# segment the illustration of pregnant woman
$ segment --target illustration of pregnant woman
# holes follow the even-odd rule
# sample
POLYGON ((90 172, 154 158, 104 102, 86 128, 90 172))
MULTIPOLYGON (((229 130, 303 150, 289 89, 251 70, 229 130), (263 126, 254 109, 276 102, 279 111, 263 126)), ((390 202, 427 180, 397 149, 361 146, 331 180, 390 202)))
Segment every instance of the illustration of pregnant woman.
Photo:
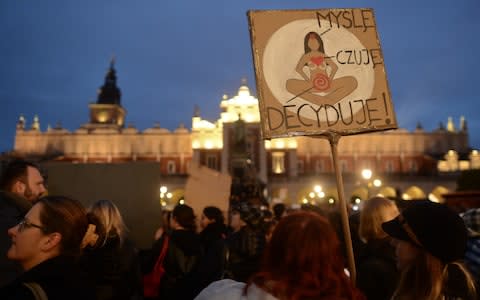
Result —
POLYGON ((333 60, 326 56, 322 39, 316 32, 310 32, 305 36, 304 43, 305 53, 300 59, 295 70, 305 79, 288 79, 286 82, 286 90, 296 96, 288 101, 298 97, 317 105, 328 104, 332 105, 345 97, 354 91, 357 86, 357 80, 352 76, 346 76, 335 79, 335 75, 338 69, 337 65, 333 60), (304 71, 308 66, 309 74, 304 71))

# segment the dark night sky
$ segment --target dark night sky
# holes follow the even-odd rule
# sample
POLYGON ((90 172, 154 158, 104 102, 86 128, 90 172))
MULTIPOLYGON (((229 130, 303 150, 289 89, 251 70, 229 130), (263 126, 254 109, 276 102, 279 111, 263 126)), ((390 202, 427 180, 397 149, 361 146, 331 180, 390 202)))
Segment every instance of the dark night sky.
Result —
POLYGON ((237 91, 243 77, 247 77, 250 88, 254 88, 254 75, 246 13, 250 9, 299 9, 365 7, 374 8, 392 97, 400 127, 412 130, 419 121, 427 132, 435 129, 451 115, 458 126, 460 116, 465 116, 468 123, 472 148, 480 148, 480 122, 476 88, 480 84, 477 72, 480 68, 478 32, 480 32, 480 0, 450 1, 386 1, 230 0, 186 0, 128 1, 124 0, 44 1, 0 0, 0 101, 2 109, 0 124, 0 152, 13 149, 15 125, 19 115, 24 113, 29 127, 35 113, 39 115, 42 131, 49 124, 53 126, 59 121, 67 129, 74 130, 88 121, 88 103, 96 100, 96 91, 102 85, 111 57, 115 53, 118 83, 122 91, 122 105, 128 110, 127 123, 132 123, 141 130, 150 127, 158 120, 163 128, 174 129, 182 122, 189 128, 194 105, 199 105, 202 116, 215 121, 219 114, 219 103, 224 92, 231 95, 237 91))

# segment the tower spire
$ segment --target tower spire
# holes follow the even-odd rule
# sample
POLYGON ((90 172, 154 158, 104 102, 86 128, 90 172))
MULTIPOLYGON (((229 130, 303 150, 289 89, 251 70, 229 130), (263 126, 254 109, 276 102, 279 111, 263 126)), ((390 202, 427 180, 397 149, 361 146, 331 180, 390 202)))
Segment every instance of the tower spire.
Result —
POLYGON ((112 54, 112 56, 110 62, 110 69, 113 69, 114 67, 115 62, 116 58, 115 54, 112 54))
POLYGON ((117 86, 117 82, 116 71, 114 67, 115 61, 115 56, 113 55, 110 62, 110 66, 105 77, 105 83, 100 89, 97 100, 97 104, 113 104, 120 105, 121 95, 121 91, 117 86))
POLYGON ((200 109, 198 105, 195 105, 194 108, 194 115, 192 116, 196 117, 200 117, 200 109))
POLYGON ((447 126, 447 131, 451 132, 455 132, 456 130, 455 131, 455 126, 453 122, 453 118, 452 117, 448 117, 447 126))

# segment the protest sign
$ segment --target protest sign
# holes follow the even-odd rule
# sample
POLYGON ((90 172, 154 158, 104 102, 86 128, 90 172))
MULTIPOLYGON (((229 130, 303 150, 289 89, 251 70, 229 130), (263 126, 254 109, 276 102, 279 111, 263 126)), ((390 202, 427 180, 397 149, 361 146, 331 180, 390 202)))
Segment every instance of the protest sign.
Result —
POLYGON ((346 135, 397 128, 397 124, 386 76, 384 62, 372 9, 345 9, 293 10, 271 11, 250 11, 248 14, 262 126, 263 138, 270 138, 303 135, 317 136, 332 133, 346 135))

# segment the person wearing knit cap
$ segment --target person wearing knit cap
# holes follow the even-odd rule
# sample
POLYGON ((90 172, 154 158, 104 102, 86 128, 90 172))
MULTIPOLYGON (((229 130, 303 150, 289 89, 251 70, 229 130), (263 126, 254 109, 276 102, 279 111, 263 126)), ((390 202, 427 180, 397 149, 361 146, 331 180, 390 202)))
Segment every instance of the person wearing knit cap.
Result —
POLYGON ((397 263, 397 267, 401 272, 401 278, 392 298, 396 300, 403 299, 424 299, 428 300, 447 299, 475 299, 475 285, 472 277, 461 261, 465 254, 467 239, 467 230, 461 217, 444 205, 428 201, 416 201, 407 207, 398 217, 382 224, 383 230, 393 238, 397 263))

